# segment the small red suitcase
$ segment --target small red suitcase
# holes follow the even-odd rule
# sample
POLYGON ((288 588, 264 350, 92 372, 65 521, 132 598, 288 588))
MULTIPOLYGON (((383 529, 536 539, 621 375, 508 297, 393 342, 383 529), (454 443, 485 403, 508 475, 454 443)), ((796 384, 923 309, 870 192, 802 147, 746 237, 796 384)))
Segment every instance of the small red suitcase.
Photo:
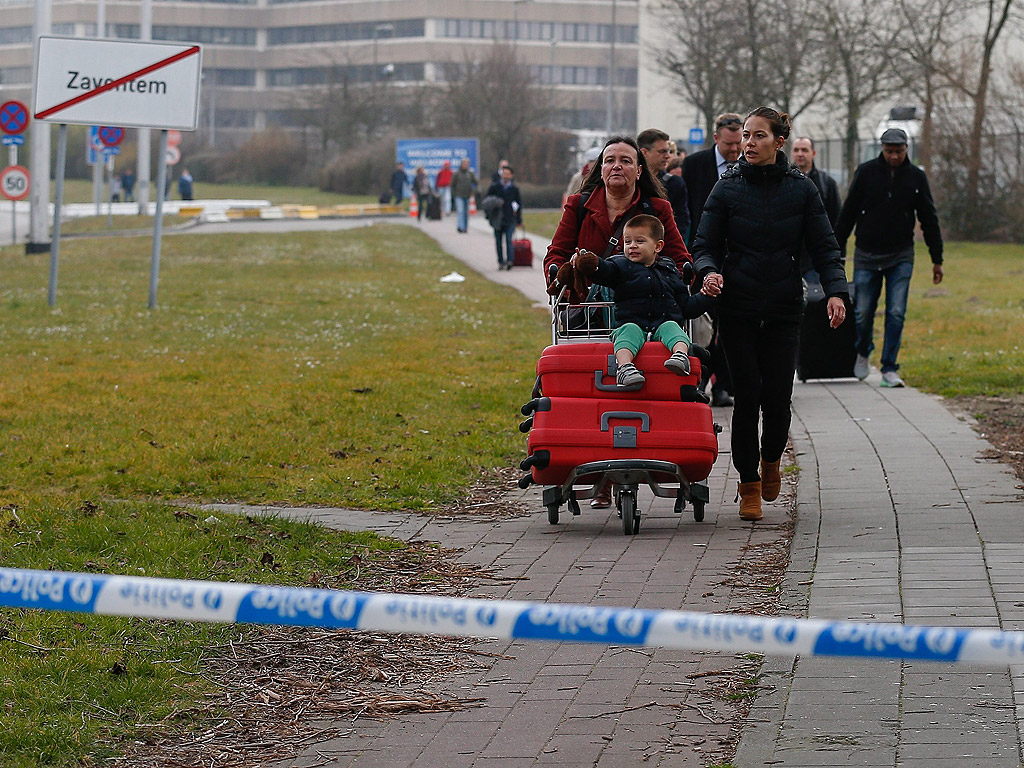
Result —
POLYGON ((552 345, 546 348, 538 361, 536 370, 540 380, 540 393, 548 397, 615 398, 642 400, 668 400, 692 402, 700 400, 697 390, 701 372, 699 359, 690 356, 691 372, 690 376, 680 376, 663 366, 670 354, 661 342, 646 342, 634 361, 636 366, 645 375, 645 382, 637 388, 623 388, 616 385, 617 364, 615 360, 613 346, 610 342, 583 342, 585 343, 552 345))
POLYGON ((513 248, 513 266, 518 266, 532 267, 533 263, 533 254, 531 241, 527 238, 522 238, 512 240, 513 248))
POLYGON ((562 485, 575 467, 589 462, 616 459, 652 459, 677 464, 689 482, 697 482, 707 478, 717 457, 718 443, 710 406, 703 403, 600 399, 544 397, 537 400, 528 441, 528 455, 545 452, 550 456, 531 467, 533 480, 540 485, 562 485))

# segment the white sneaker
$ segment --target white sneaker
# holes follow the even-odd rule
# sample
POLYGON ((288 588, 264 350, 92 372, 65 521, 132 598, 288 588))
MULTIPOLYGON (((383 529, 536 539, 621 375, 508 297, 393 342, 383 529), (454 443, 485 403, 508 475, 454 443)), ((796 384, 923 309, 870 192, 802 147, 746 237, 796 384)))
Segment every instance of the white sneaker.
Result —
POLYGON ((617 376, 617 386, 629 386, 641 384, 645 383, 645 376, 637 369, 633 363, 626 363, 618 367, 617 376))
POLYGON ((857 379, 862 380, 866 379, 870 372, 869 360, 868 357, 857 354, 853 370, 854 375, 857 379))
POLYGON ((892 388, 900 388, 905 386, 905 383, 896 371, 887 371, 882 374, 882 380, 880 386, 892 388))

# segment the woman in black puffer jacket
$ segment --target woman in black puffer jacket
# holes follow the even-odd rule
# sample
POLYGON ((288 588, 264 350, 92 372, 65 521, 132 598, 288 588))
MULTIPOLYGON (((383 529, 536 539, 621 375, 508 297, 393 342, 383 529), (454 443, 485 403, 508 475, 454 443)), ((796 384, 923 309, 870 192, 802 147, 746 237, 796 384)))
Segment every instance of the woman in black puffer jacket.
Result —
POLYGON ((805 245, 828 297, 827 310, 831 328, 837 328, 845 318, 849 294, 841 252, 814 183, 789 163, 781 149, 790 132, 789 117, 765 106, 748 113, 743 126, 743 151, 737 166, 723 174, 706 201, 693 247, 694 264, 703 294, 719 297, 720 334, 733 380, 735 401, 732 425, 732 457, 739 474, 740 516, 747 520, 761 519, 761 500, 772 501, 779 496, 781 484, 779 464, 788 439, 792 393, 803 308, 803 289, 799 265, 801 250, 805 245))

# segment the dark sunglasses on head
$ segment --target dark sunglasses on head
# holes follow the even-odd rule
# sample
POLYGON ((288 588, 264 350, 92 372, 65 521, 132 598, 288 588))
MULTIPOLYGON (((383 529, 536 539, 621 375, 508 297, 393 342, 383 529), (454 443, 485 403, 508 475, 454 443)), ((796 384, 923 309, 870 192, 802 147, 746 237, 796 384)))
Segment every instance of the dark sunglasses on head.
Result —
POLYGON ((735 118, 726 118, 716 123, 716 130, 721 128, 730 126, 735 125, 742 125, 742 120, 735 118))

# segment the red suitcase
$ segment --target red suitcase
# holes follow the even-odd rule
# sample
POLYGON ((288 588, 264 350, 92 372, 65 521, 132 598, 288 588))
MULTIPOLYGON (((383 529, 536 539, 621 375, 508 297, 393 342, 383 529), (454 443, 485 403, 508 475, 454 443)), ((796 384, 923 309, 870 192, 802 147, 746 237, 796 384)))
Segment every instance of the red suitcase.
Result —
POLYGON ((710 406, 704 403, 686 402, 598 399, 544 397, 537 400, 528 441, 528 455, 544 452, 531 466, 533 481, 542 485, 562 485, 575 467, 589 462, 613 459, 650 459, 670 462, 677 465, 690 483, 707 479, 718 453, 718 443, 710 406))
POLYGON ((699 359, 690 356, 691 370, 690 376, 680 376, 663 366, 670 354, 661 342, 646 342, 634 362, 646 379, 644 384, 626 388, 616 386, 617 363, 614 356, 613 345, 609 342, 584 342, 586 343, 552 345, 545 349, 537 364, 540 393, 547 397, 618 398, 637 400, 668 400, 692 402, 700 400, 697 390, 701 372, 699 359))
POLYGON ((533 257, 532 244, 530 240, 526 238, 513 240, 513 266, 518 266, 532 267, 533 263, 533 257))

